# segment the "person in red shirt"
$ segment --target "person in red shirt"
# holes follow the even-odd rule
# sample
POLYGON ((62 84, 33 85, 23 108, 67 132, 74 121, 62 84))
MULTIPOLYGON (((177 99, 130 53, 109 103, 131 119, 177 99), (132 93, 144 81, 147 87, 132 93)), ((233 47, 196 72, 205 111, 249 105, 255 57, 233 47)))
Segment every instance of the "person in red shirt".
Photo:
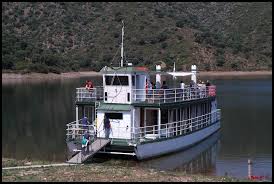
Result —
POLYGON ((92 81, 89 81, 89 88, 92 89, 93 88, 93 84, 92 81))
POLYGON ((89 80, 87 80, 85 86, 86 89, 89 90, 89 80))

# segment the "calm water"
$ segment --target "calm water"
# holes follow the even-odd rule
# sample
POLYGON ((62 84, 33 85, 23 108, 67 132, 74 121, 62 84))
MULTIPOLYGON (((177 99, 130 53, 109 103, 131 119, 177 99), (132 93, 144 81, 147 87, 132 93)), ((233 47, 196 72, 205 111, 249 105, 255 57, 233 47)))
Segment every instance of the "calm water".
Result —
MULTIPOLYGON (((247 176, 247 159, 250 158, 254 161, 253 170, 253 175, 267 176, 272 177, 272 79, 269 77, 258 79, 217 79, 211 77, 211 81, 217 85, 218 105, 222 110, 221 130, 207 139, 188 150, 150 160, 140 162, 133 160, 127 160, 124 162, 130 162, 138 165, 142 167, 150 167, 163 170, 174 170, 215 175, 228 175, 242 178, 247 176)), ((2 84, 2 156, 23 159, 27 158, 48 160, 55 161, 65 161, 66 144, 65 143, 65 124, 75 120, 74 102, 75 92, 75 88, 83 85, 86 78, 74 79, 35 83, 18 83, 2 84)), ((102 81, 100 77, 92 77, 93 81, 99 85, 102 81)), ((170 84, 173 82, 167 79, 170 84)))

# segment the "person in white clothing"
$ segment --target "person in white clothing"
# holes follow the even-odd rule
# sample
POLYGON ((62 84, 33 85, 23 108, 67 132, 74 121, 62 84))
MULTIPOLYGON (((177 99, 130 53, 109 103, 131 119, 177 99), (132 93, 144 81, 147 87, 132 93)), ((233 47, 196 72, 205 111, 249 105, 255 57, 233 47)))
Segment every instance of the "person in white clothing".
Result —
POLYGON ((180 88, 183 89, 184 89, 185 85, 182 80, 180 83, 180 88))
POLYGON ((185 90, 184 92, 185 85, 182 80, 180 83, 180 87, 182 91, 181 94, 183 100, 184 100, 184 96, 185 90))

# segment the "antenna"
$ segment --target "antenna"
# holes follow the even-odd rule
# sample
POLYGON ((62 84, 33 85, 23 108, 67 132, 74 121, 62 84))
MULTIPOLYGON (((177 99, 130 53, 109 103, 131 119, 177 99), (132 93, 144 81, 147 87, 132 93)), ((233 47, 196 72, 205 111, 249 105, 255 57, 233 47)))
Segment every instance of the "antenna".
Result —
POLYGON ((174 63, 173 72, 175 72, 175 61, 174 63))
POLYGON ((121 50, 121 67, 123 67, 123 54, 124 56, 123 51, 124 53, 123 48, 123 44, 124 30, 124 23, 122 19, 122 37, 121 50))
MULTIPOLYGON (((174 61, 173 72, 177 71, 176 70, 176 68, 175 63, 174 61)), ((173 76, 174 81, 176 78, 176 76, 173 76)))

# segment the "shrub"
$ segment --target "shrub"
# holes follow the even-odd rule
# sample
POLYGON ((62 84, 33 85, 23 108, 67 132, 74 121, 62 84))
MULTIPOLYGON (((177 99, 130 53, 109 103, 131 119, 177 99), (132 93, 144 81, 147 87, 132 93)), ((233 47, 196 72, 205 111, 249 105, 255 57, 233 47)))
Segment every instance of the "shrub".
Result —
POLYGON ((53 66, 49 67, 48 68, 49 72, 53 73, 60 74, 62 70, 60 68, 53 66))
POLYGON ((74 63, 69 67, 74 71, 79 71, 80 68, 79 63, 74 63))
POLYGON ((194 34, 195 38, 195 42, 200 43, 200 45, 203 41, 202 37, 200 33, 196 33, 194 34))
POLYGON ((118 22, 122 22, 120 21, 124 18, 123 17, 121 12, 117 12, 116 14, 115 12, 115 16, 114 20, 118 22))
POLYGON ((216 60, 217 66, 222 67, 224 65, 225 61, 224 56, 222 55, 218 55, 216 60))
POLYGON ((157 36, 159 37, 157 37, 159 42, 160 42, 164 41, 168 38, 166 33, 164 32, 161 33, 157 36))
POLYGON ((13 60, 14 62, 14 58, 12 56, 8 55, 4 55, 3 57, 2 55, 2 69, 13 69, 14 65, 13 60))
POLYGON ((165 42, 161 44, 162 49, 165 49, 166 48, 168 44, 165 42))
POLYGON ((185 21, 183 20, 178 20, 180 21, 176 21, 176 26, 180 28, 183 28, 185 24, 185 21))
POLYGON ((79 64, 81 68, 87 67, 91 64, 90 63, 89 59, 85 58, 81 59, 81 61, 79 63, 79 64))
POLYGON ((140 45, 144 45, 145 43, 144 39, 140 39, 139 44, 140 45))
POLYGON ((238 63, 235 63, 235 62, 231 64, 231 68, 235 70, 238 70, 239 68, 239 67, 238 63))
POLYGON ((206 71, 210 71, 211 69, 210 64, 208 63, 205 64, 205 69, 206 71))
POLYGON ((30 70, 29 69, 25 69, 20 72, 21 74, 25 74, 30 73, 30 70))
POLYGON ((40 63, 34 63, 29 66, 29 70, 33 72, 44 73, 48 73, 49 71, 48 66, 44 64, 40 63))
POLYGON ((118 38, 119 36, 119 34, 118 33, 114 33, 114 38, 118 38))
POLYGON ((25 61, 20 61, 15 63, 15 68, 14 66, 15 70, 23 70, 28 68, 30 64, 31 66, 31 63, 29 62, 25 62, 27 61, 23 62, 25 61))

